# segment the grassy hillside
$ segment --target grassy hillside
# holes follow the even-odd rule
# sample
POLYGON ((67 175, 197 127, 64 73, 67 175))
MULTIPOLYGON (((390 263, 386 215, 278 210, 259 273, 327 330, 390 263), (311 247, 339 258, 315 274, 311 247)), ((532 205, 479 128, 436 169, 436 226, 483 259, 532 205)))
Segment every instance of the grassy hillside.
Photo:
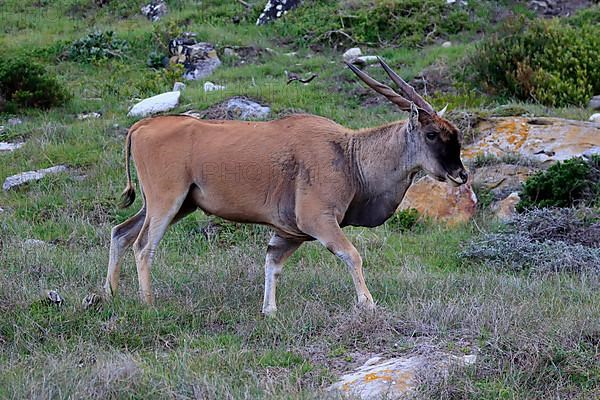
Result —
MULTIPOLYGON (((129 218, 141 205, 138 199, 130 209, 118 210, 114 201, 125 185, 123 156, 124 134, 133 121, 126 112, 139 99, 170 90, 177 76, 174 70, 148 68, 149 54, 165 52, 167 38, 185 31, 196 32, 198 40, 214 43, 224 64, 208 79, 228 87, 225 91, 203 93, 203 81, 188 82, 176 112, 207 107, 233 95, 246 95, 272 106, 273 117, 299 111, 323 115, 352 128, 376 125, 404 117, 392 105, 375 101, 340 61, 350 39, 326 32, 344 27, 365 53, 383 56, 409 80, 429 65, 444 64, 457 73, 461 61, 507 12, 535 19, 535 15, 519 2, 486 2, 455 13, 456 23, 431 31, 438 21, 421 21, 410 36, 398 27, 379 26, 380 38, 365 36, 378 8, 365 1, 337 1, 345 16, 336 15, 331 2, 313 1, 273 25, 254 26, 263 2, 251 1, 249 10, 237 1, 169 2, 170 14, 152 24, 139 13, 140 0, 111 1, 101 8, 92 0, 0 0, 3 24, 0 28, 0 56, 39 62, 64 85, 72 97, 65 105, 44 110, 22 109, 0 115, 0 141, 26 141, 24 148, 0 155, 0 181, 12 174, 64 163, 71 170, 15 190, 0 193, 0 378, 0 398, 323 398, 325 388, 341 373, 352 369, 377 352, 396 357, 436 348, 454 354, 478 354, 477 365, 451 373, 447 379, 426 379, 418 389, 423 398, 524 399, 555 398, 591 399, 600 396, 600 294, 597 274, 542 274, 496 270, 464 261, 459 255, 462 245, 478 234, 499 228, 485 210, 469 224, 449 228, 427 221, 402 232, 395 219, 376 229, 347 229, 348 235, 364 258, 367 283, 380 308, 373 315, 354 309, 353 285, 344 265, 316 243, 305 244, 286 264, 278 290, 279 312, 273 320, 261 317, 264 254, 269 236, 267 228, 225 224, 216 237, 206 238, 203 232, 210 219, 198 212, 171 228, 160 245, 152 273, 157 300, 152 308, 137 301, 137 276, 131 254, 123 265, 120 297, 93 310, 82 310, 80 303, 87 294, 99 291, 105 277, 111 227, 129 218), (128 45, 118 57, 88 62, 67 57, 70 44, 95 30, 110 30, 128 45), (221 54, 224 46, 253 46, 260 55, 244 60, 221 54), (319 73, 309 85, 286 85, 285 70, 305 75, 319 73), (42 291, 55 288, 66 300, 61 307, 45 304, 42 291), (79 113, 100 112, 102 117, 78 120, 79 113), (9 117, 20 117, 24 124, 7 126, 9 117), (357 16, 350 26, 345 19, 357 16)), ((434 106, 492 114, 503 104, 534 114, 586 119, 589 113, 578 107, 555 108, 509 100, 466 87, 458 93, 441 93, 430 97, 434 106)), ((383 80, 383 72, 374 68, 368 72, 383 80)), ((430 18, 428 10, 414 18, 430 18)), ((403 2, 375 1, 380 5, 403 2)))

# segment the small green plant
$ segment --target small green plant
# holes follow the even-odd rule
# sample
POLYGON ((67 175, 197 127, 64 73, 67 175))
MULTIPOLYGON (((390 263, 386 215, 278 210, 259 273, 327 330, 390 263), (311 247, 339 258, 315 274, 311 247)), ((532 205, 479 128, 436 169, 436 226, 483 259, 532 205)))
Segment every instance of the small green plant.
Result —
POLYGON ((148 56, 147 62, 145 63, 149 66, 148 67, 156 69, 160 69, 165 67, 164 63, 165 55, 161 53, 156 51, 152 51, 148 56))
POLYGON ((600 92, 600 71, 597 67, 600 63, 600 27, 596 24, 585 24, 581 26, 572 26, 557 20, 527 22, 521 19, 506 22, 499 34, 482 42, 468 59, 462 80, 483 88, 488 92, 496 95, 534 101, 551 106, 585 105, 591 96, 600 92))
POLYGON ((568 207, 580 204, 594 204, 600 195, 600 156, 596 155, 588 161, 581 158, 575 158, 554 164, 548 170, 539 172, 532 176, 524 183, 520 202, 516 205, 519 212, 535 207, 541 208, 548 207, 568 207))
POLYGON ((95 62, 112 58, 124 58, 124 53, 128 47, 127 41, 116 38, 113 31, 95 31, 72 43, 67 50, 69 59, 76 61, 87 62, 95 62))
POLYGON ((395 230, 402 232, 408 231, 412 229, 417 223, 419 219, 420 215, 417 209, 413 208, 409 208, 396 212, 395 215, 389 220, 388 224, 395 230))
POLYGON ((38 108, 45 109, 64 104, 71 96, 56 78, 45 70, 44 66, 29 59, 23 56, 16 56, 0 55, 0 112, 15 112, 21 108, 38 108))

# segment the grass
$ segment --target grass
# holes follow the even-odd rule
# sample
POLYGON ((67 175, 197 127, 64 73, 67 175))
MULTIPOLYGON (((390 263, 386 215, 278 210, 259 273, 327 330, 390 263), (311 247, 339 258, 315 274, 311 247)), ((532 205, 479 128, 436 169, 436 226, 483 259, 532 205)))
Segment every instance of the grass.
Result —
MULTIPOLYGON (((341 53, 326 48, 319 51, 284 40, 274 27, 255 27, 252 20, 259 2, 239 25, 229 23, 231 16, 245 12, 239 2, 206 1, 198 10, 183 1, 163 21, 153 24, 137 14, 135 2, 119 2, 118 8, 96 8, 83 1, 3 1, 3 33, 0 45, 7 52, 27 51, 59 76, 74 96, 67 105, 47 111, 22 110, 23 125, 8 127, 0 140, 26 140, 26 145, 17 151, 0 155, 0 179, 22 171, 66 163, 72 170, 0 195, 0 315, 0 398, 300 398, 323 398, 327 385, 377 352, 396 357, 420 352, 424 344, 456 354, 477 353, 480 360, 473 369, 452 371, 446 380, 432 375, 418 388, 422 398, 593 398, 599 392, 598 338, 600 315, 600 295, 597 276, 562 274, 541 277, 465 264, 458 255, 464 243, 482 230, 496 229, 484 214, 469 224, 452 228, 425 221, 402 233, 391 223, 375 229, 347 229, 350 238, 364 257, 367 282, 380 308, 372 315, 353 308, 354 288, 344 265, 316 243, 307 243, 287 262, 278 291, 279 312, 273 320, 260 316, 263 280, 262 265, 269 233, 264 227, 227 225, 215 239, 207 240, 199 231, 209 218, 197 212, 169 230, 158 251, 152 274, 158 302, 150 308, 137 301, 137 278, 131 254, 123 266, 120 297, 96 310, 83 310, 79 304, 87 294, 99 291, 106 271, 110 228, 132 215, 140 200, 131 209, 119 210, 113 205, 124 184, 123 147, 125 129, 134 122, 125 115, 134 100, 170 89, 173 83, 164 73, 145 66, 148 53, 159 48, 153 37, 154 26, 175 22, 181 29, 198 32, 199 38, 222 46, 235 45, 274 49, 242 65, 228 57, 209 80, 227 86, 227 91, 204 94, 201 82, 188 82, 176 112, 207 107, 232 95, 247 95, 269 104, 276 116, 299 110, 324 115, 355 129, 402 118, 391 105, 362 106, 366 91, 341 64, 341 53), (59 58, 65 46, 87 33, 93 27, 115 30, 117 37, 129 41, 129 53, 124 59, 81 64, 59 58), (316 73, 320 76, 309 85, 285 85, 284 69, 301 74, 316 73), (61 308, 44 303, 42 290, 55 289, 66 299, 61 308), (100 119, 77 120, 79 112, 102 112, 100 119), (47 245, 26 244, 27 239, 42 239, 47 245)), ((425 67, 441 59, 450 64, 459 60, 472 44, 459 41, 451 47, 369 49, 374 54, 384 55, 408 80, 425 67)), ((475 94, 463 97, 431 99, 437 107, 449 101, 458 109, 491 112, 502 102, 475 94)), ((519 104, 543 115, 584 117, 582 109, 559 110, 519 104)), ((370 67, 368 72, 383 80, 383 71, 370 67)))

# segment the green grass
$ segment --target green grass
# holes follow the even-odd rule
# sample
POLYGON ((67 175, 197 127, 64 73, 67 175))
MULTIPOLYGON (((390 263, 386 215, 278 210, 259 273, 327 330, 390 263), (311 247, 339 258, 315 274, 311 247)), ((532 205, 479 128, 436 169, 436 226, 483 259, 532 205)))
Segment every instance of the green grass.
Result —
MULTIPOLYGON (((261 317, 264 251, 270 234, 265 227, 228 225, 210 242, 199 231, 209 218, 197 212, 170 229, 159 247, 152 274, 157 300, 152 308, 137 301, 137 277, 131 253, 123 265, 120 297, 96 310, 83 310, 79 303, 89 293, 99 291, 105 277, 111 227, 129 217, 140 205, 140 199, 127 211, 113 205, 125 182, 123 156, 124 130, 135 121, 125 115, 134 100, 169 90, 174 82, 163 72, 146 67, 147 54, 160 47, 153 35, 155 25, 166 31, 170 22, 221 48, 226 45, 269 47, 259 58, 238 66, 230 57, 209 79, 227 86, 226 92, 203 93, 203 82, 188 82, 176 112, 205 108, 232 95, 245 94, 271 105, 275 116, 298 110, 326 116, 355 129, 403 118, 392 105, 362 106, 363 88, 341 64, 341 52, 326 47, 317 51, 279 37, 277 26, 254 27, 254 20, 261 5, 258 1, 238 26, 230 23, 232 16, 245 13, 240 2, 205 1, 199 6, 172 7, 170 15, 154 25, 137 13, 137 1, 115 2, 112 7, 96 8, 86 1, 3 1, 3 24, 0 45, 6 52, 26 52, 56 73, 74 96, 65 106, 46 111, 24 110, 18 115, 25 123, 6 129, 0 140, 26 140, 26 145, 17 151, 0 155, 0 180, 19 172, 65 163, 72 170, 0 195, 0 327, 0 398, 282 398, 322 398, 327 385, 377 352, 397 357, 421 352, 423 344, 458 354, 477 352, 480 360, 473 370, 453 371, 447 381, 425 381, 418 391, 426 398, 503 398, 594 397, 598 392, 598 341, 600 306, 597 277, 560 274, 546 277, 504 273, 465 265, 458 256, 462 244, 481 231, 497 228, 485 215, 466 225, 449 228, 427 220, 402 233, 393 222, 375 229, 352 228, 345 230, 364 258, 366 280, 380 308, 373 315, 354 309, 354 287, 345 266, 317 243, 307 243, 287 261, 278 289, 278 315, 271 320, 261 317), (94 28, 110 29, 130 44, 126 58, 82 64, 60 58, 65 47, 94 28), (310 85, 286 85, 284 70, 320 74, 310 85), (42 290, 55 289, 66 299, 61 308, 44 303, 42 290), (79 121, 78 113, 100 111, 100 119, 79 121), (27 239, 44 239, 44 246, 25 245, 27 239)), ((372 48, 367 52, 383 56, 409 80, 433 62, 457 63, 472 44, 458 36, 450 49, 437 46, 372 48)), ((435 105, 492 113, 503 102, 473 93, 431 99, 435 105)), ((585 110, 518 105, 538 115, 585 117, 585 110)), ((386 79, 382 70, 371 66, 368 70, 376 79, 386 79)), ((0 116, 2 126, 9 116, 0 116)))

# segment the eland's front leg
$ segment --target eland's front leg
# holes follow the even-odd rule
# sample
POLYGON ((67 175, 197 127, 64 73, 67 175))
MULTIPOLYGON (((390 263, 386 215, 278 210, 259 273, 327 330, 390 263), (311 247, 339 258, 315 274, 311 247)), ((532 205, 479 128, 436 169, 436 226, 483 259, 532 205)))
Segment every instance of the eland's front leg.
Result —
POLYGON ((265 265, 265 281, 263 305, 262 312, 266 315, 272 315, 277 311, 276 302, 276 281, 282 270, 283 264, 288 257, 302 244, 302 241, 297 241, 283 238, 277 234, 274 234, 268 244, 265 265))

